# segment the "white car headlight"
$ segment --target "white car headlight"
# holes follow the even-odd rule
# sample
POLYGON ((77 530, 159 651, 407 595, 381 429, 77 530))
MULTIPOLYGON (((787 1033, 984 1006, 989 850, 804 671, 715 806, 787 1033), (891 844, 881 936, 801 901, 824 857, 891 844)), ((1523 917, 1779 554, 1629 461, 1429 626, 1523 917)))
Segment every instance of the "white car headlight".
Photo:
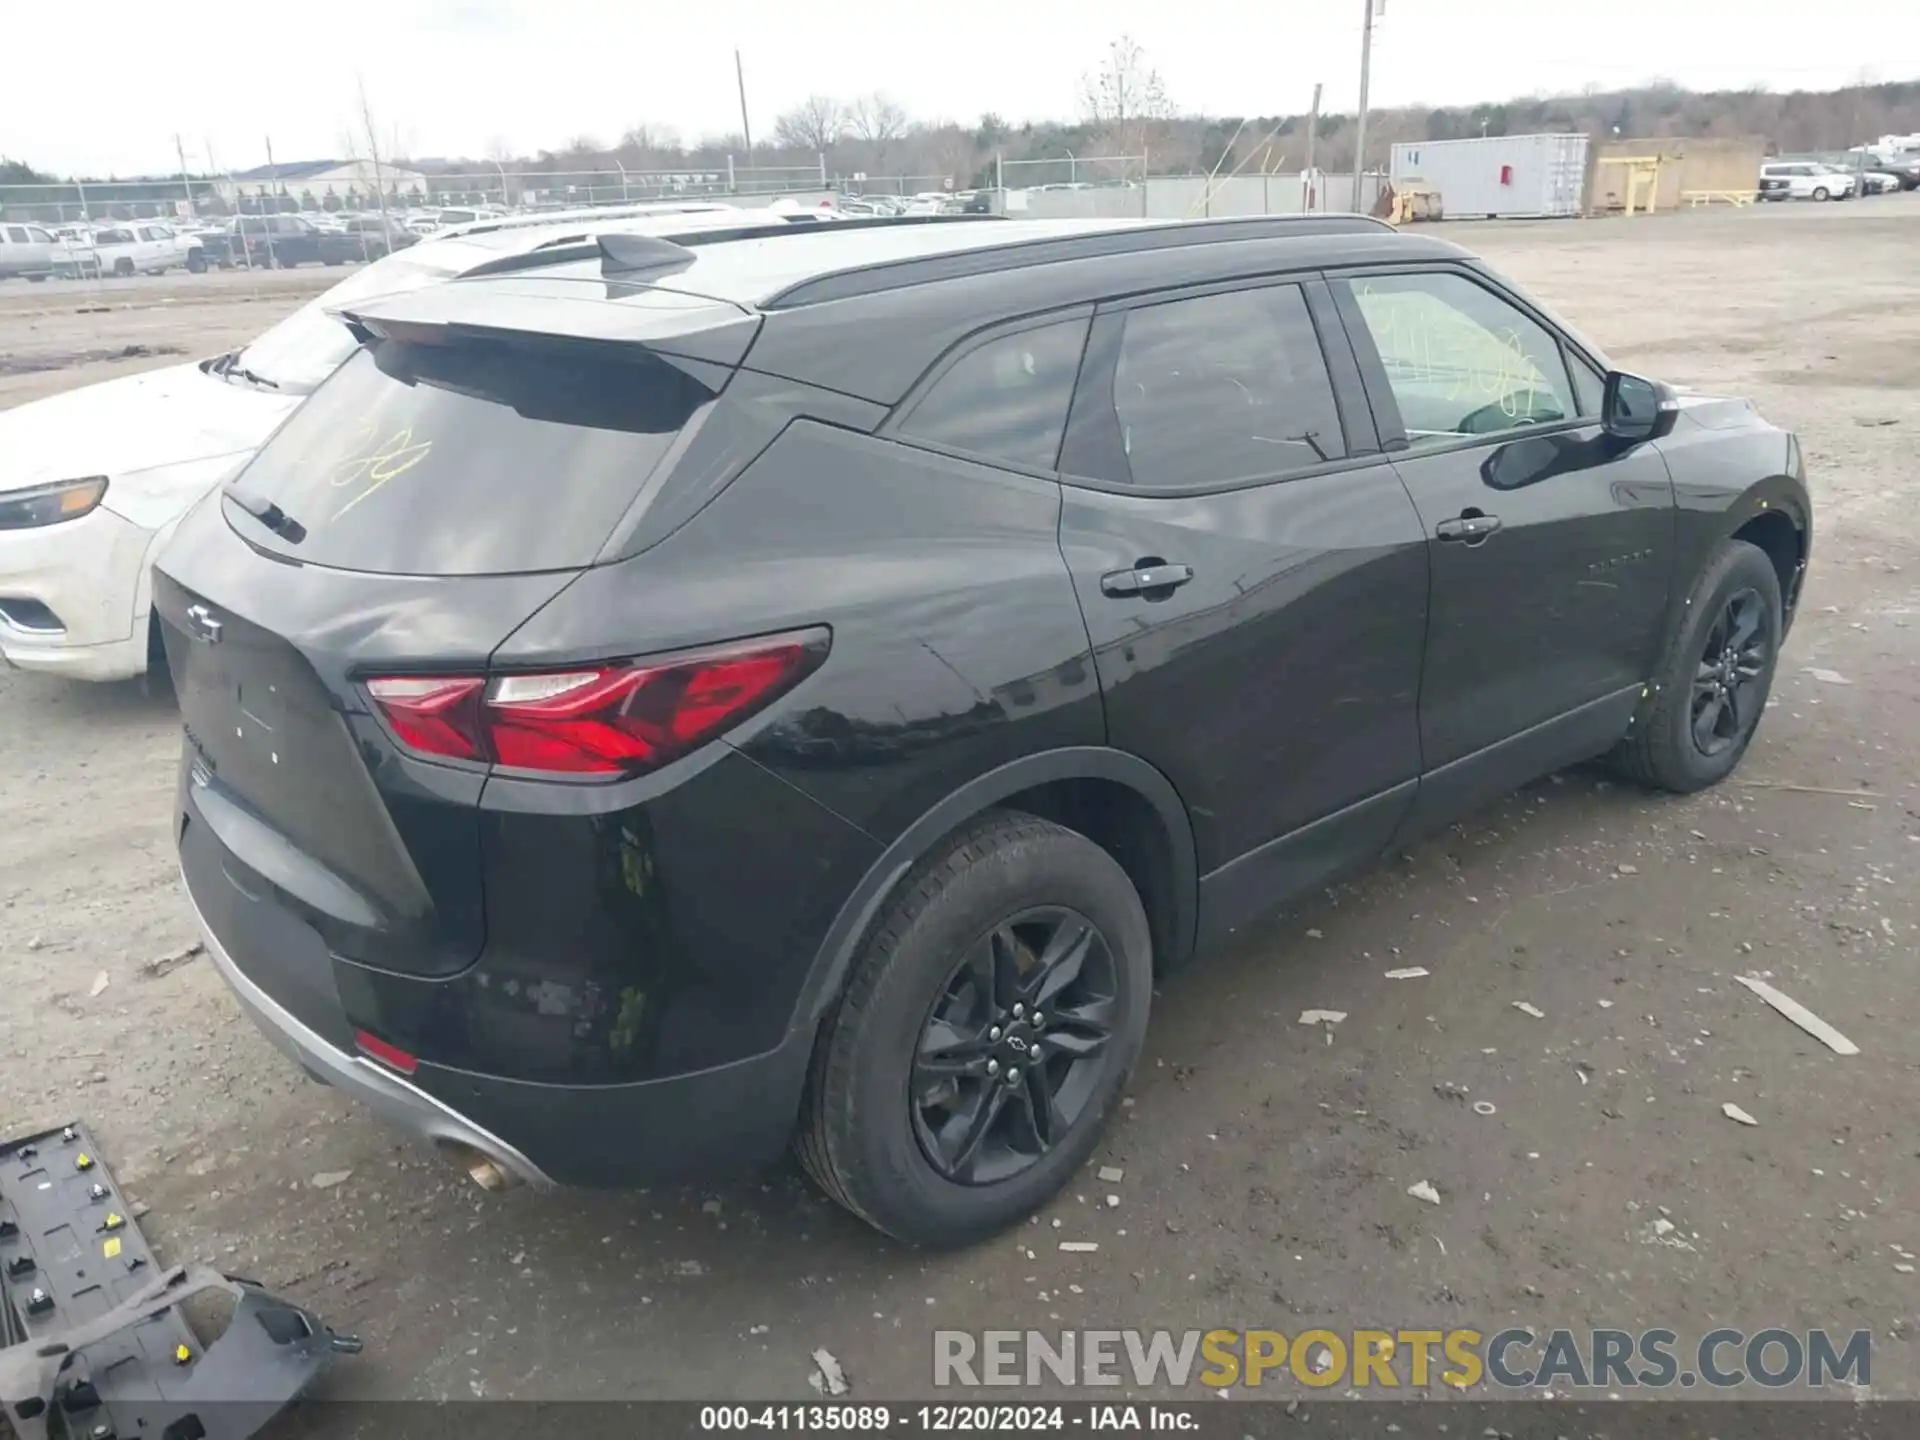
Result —
POLYGON ((57 482, 8 493, 0 493, 0 531, 39 528, 79 518, 96 509, 106 493, 109 484, 107 476, 93 476, 79 479, 57 482))

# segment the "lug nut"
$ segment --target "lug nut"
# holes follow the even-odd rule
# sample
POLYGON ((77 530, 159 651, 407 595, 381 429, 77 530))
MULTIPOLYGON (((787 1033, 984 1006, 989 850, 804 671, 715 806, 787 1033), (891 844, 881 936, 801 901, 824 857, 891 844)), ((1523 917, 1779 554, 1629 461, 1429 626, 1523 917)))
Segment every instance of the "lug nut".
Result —
POLYGON ((996 1041, 1000 1039, 1002 1035, 1002 1031, 1000 1027, 996 1026, 989 1029, 989 1039, 996 1041))
POLYGON ((990 1075, 995 1075, 999 1073, 1000 1066, 998 1060, 989 1059, 987 1066, 987 1073, 990 1075))
POLYGON ((1024 1012, 1024 1006, 1020 1003, 1015 1003, 1012 1008, 1012 1012, 1015 1018, 1021 1017, 1024 1012))
POLYGON ((1017 1067, 1010 1067, 1007 1073, 1006 1080, 1009 1085, 1017 1083, 1020 1077, 1020 1069, 1017 1067))

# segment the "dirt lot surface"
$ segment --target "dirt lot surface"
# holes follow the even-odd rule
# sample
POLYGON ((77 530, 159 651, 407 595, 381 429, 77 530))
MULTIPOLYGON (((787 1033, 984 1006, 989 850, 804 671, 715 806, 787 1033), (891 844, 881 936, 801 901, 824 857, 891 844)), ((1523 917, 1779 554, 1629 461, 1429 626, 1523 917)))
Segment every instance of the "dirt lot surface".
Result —
MULTIPOLYGON (((0 1135, 83 1116, 94 1124, 164 1256, 208 1259, 283 1288, 369 1343, 326 1382, 334 1396, 809 1397, 810 1351, 825 1346, 845 1365, 856 1398, 927 1394, 934 1326, 1474 1326, 1667 1326, 1693 1338, 1717 1326, 1873 1329, 1875 1392, 1920 1395, 1914 1338, 1920 1282, 1903 1256, 1920 1247, 1919 990, 1920 731, 1920 194, 1860 203, 1591 222, 1447 227, 1595 337, 1619 362, 1696 387, 1740 391, 1803 436, 1818 508, 1814 570, 1764 726, 1736 781, 1690 799, 1650 796, 1582 770, 1555 777, 1282 917, 1164 987, 1130 1105, 1094 1163, 1125 1169, 1115 1184, 1088 1173, 1032 1226, 959 1255, 910 1253, 843 1216, 791 1172, 682 1192, 486 1196, 284 1062, 244 1019, 204 959, 147 979, 141 965, 193 938, 167 836, 178 737, 170 701, 141 691, 0 676, 0 1135), (1858 1057, 1833 1055, 1731 980, 1766 975, 1857 1041, 1858 1057), (1296 1023, 1307 1006, 1348 1013, 1328 1031, 1296 1023), (1060 1254, 1059 1240, 1099 1241, 1097 1254, 1060 1254), (1751 1129, 1722 1116, 1730 1100, 1759 1120, 1751 1129), (1439 1190, 1437 1207, 1407 1194, 1422 1179, 1439 1190)), ((105 313, 74 314, 75 286, 0 287, 0 405, 153 361, 151 355, 20 374, 22 358, 140 345, 209 354, 251 333, 337 273, 182 278, 102 287, 105 313)))

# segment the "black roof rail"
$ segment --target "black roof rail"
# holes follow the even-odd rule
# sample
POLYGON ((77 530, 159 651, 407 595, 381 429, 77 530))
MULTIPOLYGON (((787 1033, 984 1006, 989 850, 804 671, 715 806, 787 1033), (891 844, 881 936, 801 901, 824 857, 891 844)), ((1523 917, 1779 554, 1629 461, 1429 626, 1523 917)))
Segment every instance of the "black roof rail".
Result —
POLYGON ((937 281, 1063 261, 1163 249, 1308 235, 1398 233, 1385 221, 1358 214, 1303 214, 1174 221, 1029 239, 947 253, 880 261, 805 279, 766 299, 760 308, 771 310, 823 302, 937 281))
POLYGON ((783 216, 791 223, 777 226, 759 222, 734 226, 713 226, 665 237, 625 231, 583 232, 558 237, 530 250, 504 255, 462 272, 463 279, 542 268, 582 260, 602 259, 608 272, 660 265, 693 258, 691 251, 698 246, 747 239, 764 239, 787 234, 804 234, 939 223, 968 223, 1003 220, 998 215, 958 215, 954 214, 846 217, 829 221, 812 212, 800 211, 783 216), (617 258, 614 250, 638 255, 640 245, 657 247, 667 244, 686 253, 671 257, 660 255, 636 265, 617 258), (613 241, 614 251, 610 251, 606 242, 613 241))

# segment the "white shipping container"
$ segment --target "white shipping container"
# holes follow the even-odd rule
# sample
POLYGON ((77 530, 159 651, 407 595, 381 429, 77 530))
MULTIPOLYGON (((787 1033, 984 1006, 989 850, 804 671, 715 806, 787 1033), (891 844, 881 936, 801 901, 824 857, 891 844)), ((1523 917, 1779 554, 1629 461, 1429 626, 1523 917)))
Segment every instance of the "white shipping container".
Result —
POLYGON ((1586 134, 1538 134, 1401 143, 1392 146, 1390 177, 1396 187, 1415 179, 1438 190, 1446 219, 1573 216, 1581 213, 1589 140, 1586 134))

